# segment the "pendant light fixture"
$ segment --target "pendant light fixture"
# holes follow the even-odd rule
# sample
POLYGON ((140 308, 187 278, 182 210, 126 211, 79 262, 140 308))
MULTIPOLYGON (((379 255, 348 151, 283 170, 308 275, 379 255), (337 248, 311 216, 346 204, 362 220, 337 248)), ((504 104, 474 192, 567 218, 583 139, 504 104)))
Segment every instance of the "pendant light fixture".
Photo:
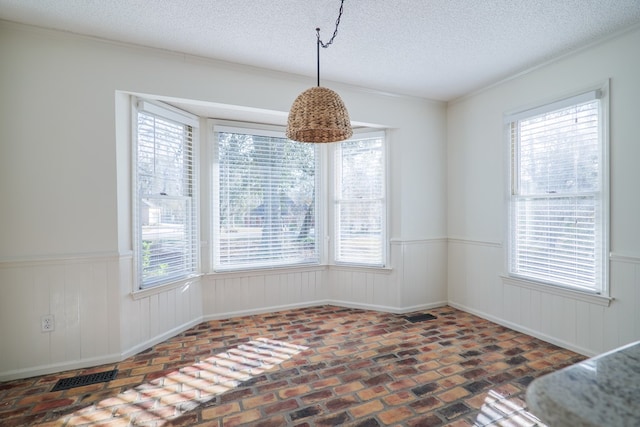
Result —
POLYGON ((325 143, 342 141, 350 138, 353 133, 348 112, 343 102, 338 94, 330 89, 320 86, 320 47, 327 48, 335 39, 340 21, 343 12, 344 0, 342 0, 334 32, 331 39, 327 43, 323 43, 320 38, 320 28, 316 28, 317 38, 317 86, 306 90, 299 95, 293 103, 288 118, 288 122, 285 135, 290 139, 295 141, 313 143, 325 143))

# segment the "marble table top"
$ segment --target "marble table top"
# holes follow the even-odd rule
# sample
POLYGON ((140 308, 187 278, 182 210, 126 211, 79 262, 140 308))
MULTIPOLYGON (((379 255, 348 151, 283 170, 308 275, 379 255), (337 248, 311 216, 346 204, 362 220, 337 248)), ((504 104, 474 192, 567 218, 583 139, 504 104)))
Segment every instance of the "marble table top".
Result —
POLYGON ((592 427, 640 426, 640 341, 639 341, 568 367, 534 380, 527 390, 526 398, 529 411, 550 427, 578 427, 585 426, 592 427))

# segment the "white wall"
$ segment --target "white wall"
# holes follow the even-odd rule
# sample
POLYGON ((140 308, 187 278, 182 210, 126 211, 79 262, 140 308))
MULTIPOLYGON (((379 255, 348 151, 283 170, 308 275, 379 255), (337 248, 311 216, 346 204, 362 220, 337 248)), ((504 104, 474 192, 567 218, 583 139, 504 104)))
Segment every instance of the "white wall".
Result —
POLYGON ((589 355, 598 353, 640 339, 640 217, 640 167, 639 107, 640 91, 640 29, 616 37, 449 104, 447 112, 448 178, 448 284, 449 300, 452 305, 589 355), (508 168, 507 148, 502 125, 503 113, 551 100, 603 83, 610 78, 611 204, 611 241, 610 276, 611 296, 616 299, 608 307, 592 302, 507 283, 500 278, 505 272, 506 219, 505 182, 508 168))
POLYGON ((315 84, 314 79, 238 66, 168 52, 112 43, 0 21, 0 208, 0 381, 122 359, 204 319, 328 302, 392 310, 399 312, 446 303, 446 189, 445 104, 421 99, 383 94, 357 88, 323 82, 340 93, 354 121, 386 125, 391 129, 389 142, 391 270, 352 270, 324 268, 225 275, 211 275, 161 291, 133 295, 130 208, 130 139, 127 93, 141 93, 286 112, 299 92, 315 84), (49 333, 40 332, 40 316, 51 313, 56 317, 56 331, 49 333))
POLYGON ((390 95, 324 82, 341 94, 354 121, 389 125, 391 266, 388 270, 321 268, 212 275, 159 292, 146 292, 133 297, 130 209, 128 91, 286 112, 297 94, 313 84, 313 79, 232 65, 161 51, 94 40, 0 21, 0 249, 0 381, 119 360, 205 319, 325 303, 402 312, 449 303, 485 317, 591 355, 640 338, 640 200, 636 187, 640 181, 637 101, 640 97, 640 31, 633 31, 448 105, 421 99, 390 95), (504 272, 504 182, 506 170, 502 120, 503 112, 557 97, 606 80, 611 78, 611 287, 614 300, 609 307, 505 283, 499 278, 504 272), (56 317, 56 331, 41 333, 40 316, 51 313, 56 317))

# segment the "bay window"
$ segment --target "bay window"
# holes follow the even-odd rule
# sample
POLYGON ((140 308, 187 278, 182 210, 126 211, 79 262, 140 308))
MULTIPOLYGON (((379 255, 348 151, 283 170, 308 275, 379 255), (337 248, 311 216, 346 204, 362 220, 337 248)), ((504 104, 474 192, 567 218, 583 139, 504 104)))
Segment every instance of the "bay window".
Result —
POLYGON ((132 227, 136 289, 144 289, 164 284, 175 283, 203 272, 221 273, 248 270, 336 264, 379 268, 387 266, 385 135, 383 131, 356 132, 351 140, 330 144, 315 144, 295 142, 286 138, 282 127, 250 123, 209 120, 211 127, 205 138, 200 139, 198 133, 199 117, 157 101, 133 99, 132 171, 133 215, 132 227), (201 194, 198 180, 200 176, 206 181, 201 194))

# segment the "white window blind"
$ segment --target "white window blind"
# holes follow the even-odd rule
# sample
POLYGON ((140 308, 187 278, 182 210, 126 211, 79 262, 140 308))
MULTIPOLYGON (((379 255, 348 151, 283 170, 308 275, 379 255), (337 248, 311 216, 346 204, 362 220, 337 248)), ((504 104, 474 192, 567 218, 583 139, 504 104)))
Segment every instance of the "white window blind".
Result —
POLYGON ((508 120, 510 134, 512 163, 509 262, 510 274, 545 283, 601 293, 604 285, 606 257, 605 246, 604 157, 600 103, 597 91, 551 105, 546 109, 540 108, 515 115, 508 120))
POLYGON ((153 104, 142 101, 138 103, 135 148, 136 239, 135 252, 140 287, 147 287, 164 283, 186 277, 196 272, 198 267, 197 208, 193 142, 195 121, 172 110, 153 104))
POLYGON ((303 144, 286 139, 282 133, 216 126, 214 130, 216 145, 214 164, 214 269, 218 271, 238 269, 259 268, 315 263, 320 262, 316 230, 316 166, 319 159, 317 146, 313 144, 303 144))
POLYGON ((384 134, 379 134, 356 136, 350 140, 336 145, 334 153, 335 171, 335 244, 334 249, 336 262, 372 266, 384 266, 386 258, 385 233, 386 227, 385 178, 384 134))

